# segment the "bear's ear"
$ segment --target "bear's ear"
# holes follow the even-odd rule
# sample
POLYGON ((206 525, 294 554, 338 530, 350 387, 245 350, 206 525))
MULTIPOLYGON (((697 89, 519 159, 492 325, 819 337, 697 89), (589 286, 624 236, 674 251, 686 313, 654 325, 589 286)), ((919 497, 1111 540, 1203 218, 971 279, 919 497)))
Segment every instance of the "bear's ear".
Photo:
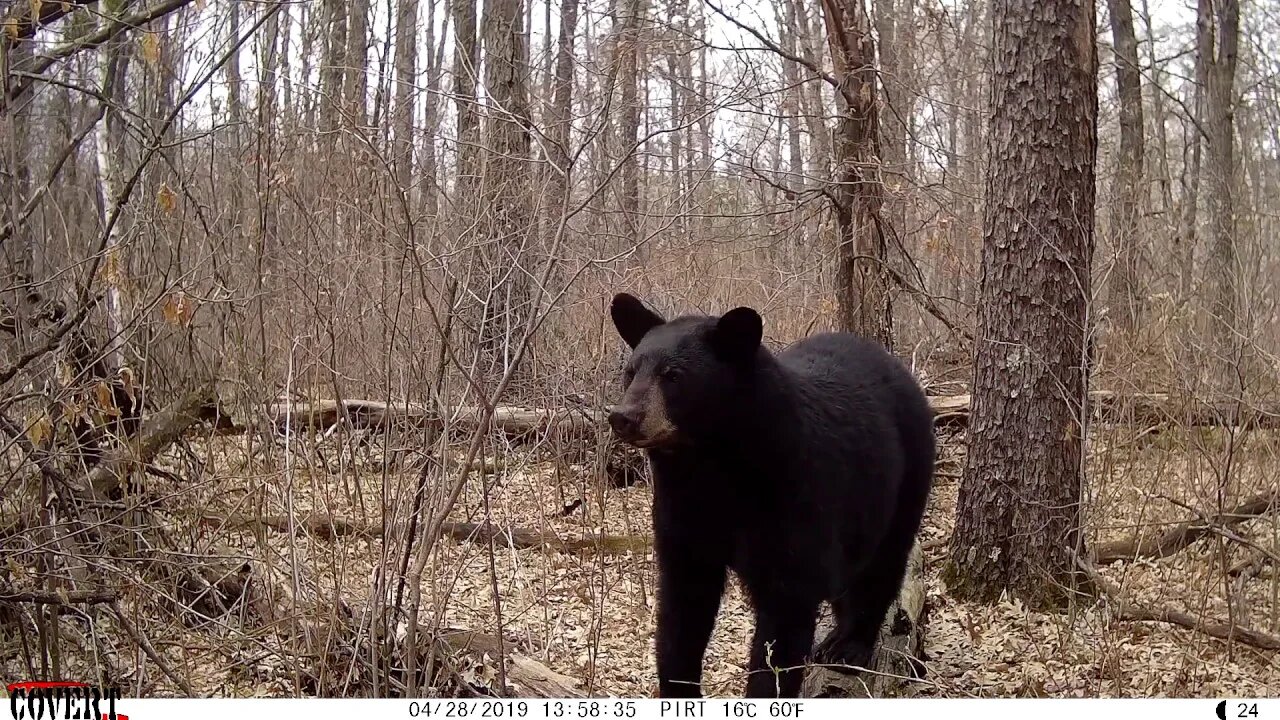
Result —
POLYGON ((617 331, 624 341, 633 349, 638 345, 646 334, 653 328, 666 322, 661 316, 646 308, 639 299, 627 293, 617 293, 612 300, 610 310, 611 317, 617 331))
POLYGON ((712 334, 713 346, 722 358, 731 361, 741 361, 753 358, 762 340, 763 322, 761 317, 754 309, 747 307, 738 307, 726 313, 719 318, 712 334))

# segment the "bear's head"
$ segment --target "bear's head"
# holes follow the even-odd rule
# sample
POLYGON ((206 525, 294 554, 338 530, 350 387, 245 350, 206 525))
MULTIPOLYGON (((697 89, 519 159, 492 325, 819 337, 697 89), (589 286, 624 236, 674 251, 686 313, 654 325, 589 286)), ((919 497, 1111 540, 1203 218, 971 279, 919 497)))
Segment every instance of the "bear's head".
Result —
POLYGON ((749 307, 739 307, 719 316, 686 315, 667 321, 630 294, 618 293, 611 302, 611 318, 620 336, 633 350, 622 373, 623 398, 609 409, 608 420, 615 434, 626 443, 645 449, 667 449, 682 445, 693 445, 724 436, 748 408, 749 389, 758 364, 767 353, 761 344, 763 327, 760 315, 749 307))

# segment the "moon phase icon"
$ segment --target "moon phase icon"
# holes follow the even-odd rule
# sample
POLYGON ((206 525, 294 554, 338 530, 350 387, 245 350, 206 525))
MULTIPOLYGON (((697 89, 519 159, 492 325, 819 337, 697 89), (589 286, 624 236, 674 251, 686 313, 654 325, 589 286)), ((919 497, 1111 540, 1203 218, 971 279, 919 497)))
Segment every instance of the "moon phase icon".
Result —
POLYGON ((1223 700, 1218 703, 1215 710, 1217 716, 1219 720, 1225 720, 1226 712, 1225 714, 1226 702, 1227 701, 1223 700))

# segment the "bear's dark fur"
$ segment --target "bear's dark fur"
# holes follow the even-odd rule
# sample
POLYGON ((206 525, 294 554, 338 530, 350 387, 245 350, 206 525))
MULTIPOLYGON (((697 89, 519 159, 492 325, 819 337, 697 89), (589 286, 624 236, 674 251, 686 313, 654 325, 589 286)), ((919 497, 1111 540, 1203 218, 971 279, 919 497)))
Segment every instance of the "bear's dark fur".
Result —
POLYGON ((610 309, 615 328, 633 350, 624 370, 624 398, 610 410, 609 422, 622 441, 647 449, 654 472, 653 524, 659 573, 656 651, 660 697, 699 696, 703 656, 712 631, 729 568, 740 578, 757 613, 745 695, 749 697, 796 697, 799 692, 821 602, 830 601, 837 622, 835 631, 815 650, 815 660, 865 667, 871 659, 880 624, 897 594, 930 491, 935 452, 932 415, 923 392, 908 370, 880 345, 843 332, 815 335, 774 354, 761 344, 762 320, 752 308, 738 308, 718 317, 686 315, 667 322, 629 294, 617 294, 610 309))

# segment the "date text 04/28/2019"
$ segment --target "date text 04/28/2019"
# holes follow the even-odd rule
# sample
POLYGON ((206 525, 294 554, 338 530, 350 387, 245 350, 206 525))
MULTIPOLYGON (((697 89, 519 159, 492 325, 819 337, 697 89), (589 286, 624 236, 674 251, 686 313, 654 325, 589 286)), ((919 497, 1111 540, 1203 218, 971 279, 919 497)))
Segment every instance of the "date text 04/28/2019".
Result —
POLYGON ((442 699, 438 700, 413 700, 409 706, 409 717, 414 718, 501 720, 507 719, 554 720, 566 719, 583 720, 611 719, 628 720, 656 716, 663 719, 694 719, 709 718, 729 720, 778 719, 800 719, 804 709, 803 703, 796 701, 773 701, 649 700, 645 701, 612 699, 548 700, 479 700, 442 699))

